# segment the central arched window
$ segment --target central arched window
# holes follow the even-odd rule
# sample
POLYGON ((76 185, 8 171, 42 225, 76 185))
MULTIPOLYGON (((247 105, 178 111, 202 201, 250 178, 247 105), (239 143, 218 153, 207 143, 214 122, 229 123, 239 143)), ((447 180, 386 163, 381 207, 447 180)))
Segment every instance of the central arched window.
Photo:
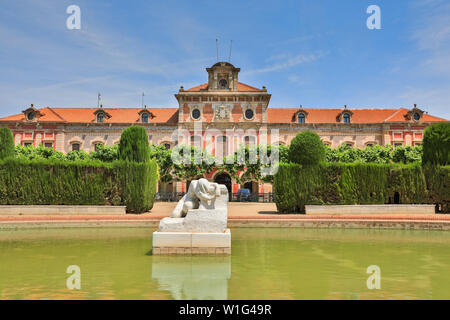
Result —
POLYGON ((103 123, 104 121, 104 113, 101 113, 101 112, 97 114, 97 122, 99 123, 103 123))
POLYGON ((417 112, 416 111, 413 115, 413 117, 415 121, 419 121, 421 117, 419 113, 417 112))
POLYGON ((220 79, 219 82, 219 88, 222 89, 227 89, 228 87, 228 81, 225 79, 220 79))
POLYGON ((145 112, 141 115, 141 119, 142 123, 148 123, 149 121, 149 114, 145 112))
POLYGON ((191 136, 191 146, 197 147, 198 148, 202 148, 202 136, 198 135, 194 136, 191 136))
POLYGON ((346 113, 343 115, 343 122, 347 124, 350 124, 351 122, 350 114, 346 113))
POLYGON ((306 123, 306 117, 304 113, 299 113, 298 116, 298 122, 299 124, 303 124, 306 123))
POLYGON ((228 140, 227 136, 218 136, 216 141, 216 145, 215 156, 220 158, 228 155, 228 140))

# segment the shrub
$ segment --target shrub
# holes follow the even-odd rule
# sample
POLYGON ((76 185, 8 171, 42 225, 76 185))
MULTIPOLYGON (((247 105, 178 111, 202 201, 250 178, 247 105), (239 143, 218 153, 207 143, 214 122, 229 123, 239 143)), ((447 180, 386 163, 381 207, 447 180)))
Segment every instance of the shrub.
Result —
POLYGON ((90 155, 84 151, 82 150, 79 150, 75 151, 69 151, 65 156, 65 160, 69 161, 86 160, 90 159, 90 155))
POLYGON ((444 122, 429 126, 425 131, 423 141, 423 153, 422 162, 423 164, 440 165, 445 166, 450 164, 450 122, 444 122))
POLYGON ((318 134, 310 131, 305 131, 296 135, 296 136, 292 141, 289 150, 289 160, 293 163, 300 164, 306 166, 316 165, 325 159, 325 149, 323 144, 318 134))
POLYGON ((130 163, 117 161, 112 163, 103 163, 99 161, 65 161, 49 159, 41 159, 31 160, 20 158, 10 158, 0 161, 0 204, 5 205, 126 205, 128 212, 139 213, 148 211, 152 208, 156 190, 157 168, 156 162, 152 160, 146 163, 130 163))
POLYGON ((0 159, 4 159, 10 157, 14 157, 15 155, 15 151, 13 135, 10 129, 5 127, 1 128, 0 129, 0 159))
POLYGON ((104 162, 111 162, 117 160, 118 160, 118 145, 111 146, 107 146, 102 144, 98 144, 97 147, 96 151, 90 154, 90 158, 94 160, 98 160, 104 162))
POLYGON ((422 146, 417 146, 413 147, 409 146, 401 146, 393 148, 392 159, 395 163, 401 163, 405 164, 417 162, 420 162, 422 157, 423 150, 422 146))
POLYGON ((148 141, 148 137, 146 131, 143 127, 137 126, 131 126, 123 131, 122 135, 120 140, 118 153, 119 159, 124 161, 141 162, 145 162, 149 161, 150 157, 150 150, 148 141))

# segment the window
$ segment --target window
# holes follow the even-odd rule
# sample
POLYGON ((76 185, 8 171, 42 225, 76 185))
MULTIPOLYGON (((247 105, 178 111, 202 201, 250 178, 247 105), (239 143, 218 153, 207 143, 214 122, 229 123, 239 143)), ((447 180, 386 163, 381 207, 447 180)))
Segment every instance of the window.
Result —
POLYGON ((304 124, 306 121, 305 122, 306 118, 304 113, 299 113, 298 116, 298 123, 300 124, 304 124))
POLYGON ((397 143, 394 143, 394 147, 399 147, 403 146, 403 143, 399 142, 395 142, 397 143))
POLYGON ((202 136, 191 136, 191 146, 194 146, 198 148, 202 148, 202 136))
POLYGON ((25 142, 24 145, 25 147, 29 147, 33 145, 32 144, 31 142, 25 142))
POLYGON ((72 146, 72 151, 80 151, 80 144, 78 143, 73 143, 72 146))
POLYGON ((346 112, 343 116, 344 123, 349 124, 351 122, 350 119, 350 115, 347 113, 346 112))
POLYGON ((416 112, 413 114, 413 117, 415 121, 419 121, 421 118, 420 114, 416 112))
POLYGON ((166 150, 170 150, 171 146, 169 143, 164 143, 166 144, 163 144, 166 150))
POLYGON ((367 142, 366 147, 372 147, 375 146, 371 143, 368 143, 367 142))
POLYGON ((354 146, 354 143, 349 141, 347 142, 345 142, 341 145, 351 148, 354 146))
POLYGON ((35 116, 35 112, 32 111, 28 113, 27 116, 27 120, 31 121, 34 120, 35 116))
POLYGON ((252 120, 254 117, 254 113, 252 109, 247 109, 245 112, 245 118, 249 120, 252 120))
POLYGON ((141 115, 141 119, 142 123, 148 123, 149 121, 149 114, 145 112, 141 115))
POLYGON ((103 123, 104 119, 104 114, 102 113, 98 113, 97 116, 97 122, 99 123, 103 123))
POLYGON ((53 148, 53 143, 49 142, 50 143, 46 143, 44 144, 45 148, 53 148))
POLYGON ((196 108, 197 109, 193 109, 192 111, 192 115, 191 113, 193 119, 196 120, 198 120, 200 118, 201 114, 200 110, 196 108))

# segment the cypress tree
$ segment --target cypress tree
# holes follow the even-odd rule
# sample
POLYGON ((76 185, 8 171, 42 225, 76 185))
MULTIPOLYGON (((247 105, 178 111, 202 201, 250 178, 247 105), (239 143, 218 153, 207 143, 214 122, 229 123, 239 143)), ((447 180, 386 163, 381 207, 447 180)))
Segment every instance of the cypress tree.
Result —
POLYGON ((118 155, 120 160, 134 162, 148 162, 150 159, 150 149, 147 135, 146 131, 143 127, 139 126, 131 126, 123 131, 120 141, 119 146, 118 155))
POLYGON ((450 122, 444 122, 429 126, 425 131, 423 141, 423 153, 422 162, 423 164, 440 165, 444 166, 450 164, 450 122))
POLYGON ((15 149, 13 137, 11 130, 9 128, 3 127, 4 128, 0 128, 0 159, 4 159, 10 157, 14 157, 15 153, 15 149))

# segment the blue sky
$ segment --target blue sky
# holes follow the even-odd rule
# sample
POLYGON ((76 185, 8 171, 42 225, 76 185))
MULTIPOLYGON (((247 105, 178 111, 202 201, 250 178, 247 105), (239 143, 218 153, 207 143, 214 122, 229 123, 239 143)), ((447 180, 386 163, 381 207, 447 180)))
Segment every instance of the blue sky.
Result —
POLYGON ((228 60, 229 42, 233 40, 232 64, 241 68, 240 81, 258 87, 265 85, 272 95, 271 107, 339 108, 346 104, 351 108, 411 108, 414 103, 431 114, 450 119, 450 4, 448 0, 366 0, 225 1, 165 1, 21 0, 0 0, 0 116, 19 113, 32 103, 39 107, 96 107, 97 92, 101 92, 104 107, 140 107, 141 93, 146 92, 145 103, 150 107, 177 107, 174 95, 182 84, 186 88, 207 82, 206 68, 216 62, 215 38, 219 38, 220 60, 228 60), (66 25, 66 8, 73 3, 81 8, 81 30, 67 30, 66 25), (367 7, 373 3, 381 8, 382 30, 370 30, 366 27, 367 7))

